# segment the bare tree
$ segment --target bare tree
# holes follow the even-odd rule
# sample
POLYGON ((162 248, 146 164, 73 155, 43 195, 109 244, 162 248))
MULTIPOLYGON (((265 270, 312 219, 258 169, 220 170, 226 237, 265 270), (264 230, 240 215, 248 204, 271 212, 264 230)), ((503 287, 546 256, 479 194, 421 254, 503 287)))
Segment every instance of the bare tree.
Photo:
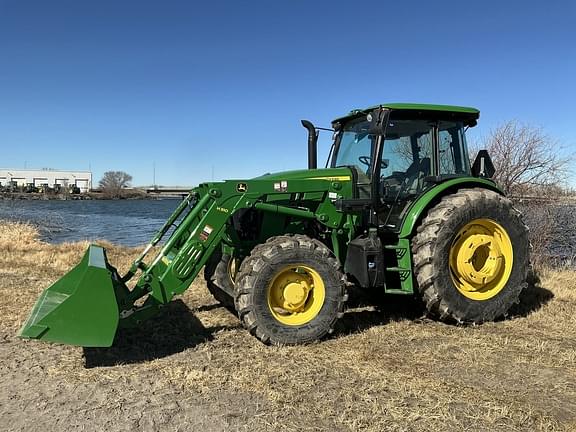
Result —
POLYGON ((572 157, 562 155, 562 149, 556 140, 552 139, 540 128, 529 125, 513 120, 505 123, 492 130, 482 146, 488 150, 496 169, 495 179, 507 194, 518 194, 534 192, 549 188, 562 186, 567 178, 572 157))
POLYGON ((130 186, 130 182, 132 181, 132 176, 122 171, 108 171, 104 173, 102 178, 99 182, 99 186, 103 193, 107 196, 111 198, 117 198, 121 196, 123 189, 130 186))
POLYGON ((506 193, 517 198, 515 205, 521 210, 530 229, 530 239, 532 247, 531 257, 532 263, 537 267, 552 265, 558 248, 568 250, 562 243, 558 233, 565 222, 559 216, 562 212, 560 207, 556 205, 560 196, 568 193, 566 181, 569 174, 572 155, 565 154, 558 142, 550 137, 540 128, 513 120, 500 125, 490 132, 487 138, 471 147, 476 150, 483 148, 488 150, 496 170, 494 178, 506 193), (555 198, 549 201, 542 201, 538 199, 524 199, 526 195, 555 198))

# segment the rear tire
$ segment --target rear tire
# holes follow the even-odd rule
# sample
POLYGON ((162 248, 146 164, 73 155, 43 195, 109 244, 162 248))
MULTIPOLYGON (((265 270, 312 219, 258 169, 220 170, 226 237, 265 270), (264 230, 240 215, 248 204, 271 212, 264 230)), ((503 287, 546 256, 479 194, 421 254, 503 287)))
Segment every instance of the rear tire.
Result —
POLYGON ((338 319, 342 317, 347 296, 345 288, 345 279, 339 262, 328 248, 320 242, 303 235, 285 235, 271 238, 265 243, 254 248, 250 256, 243 261, 236 280, 236 292, 235 305, 242 323, 250 333, 266 344, 289 345, 308 343, 319 340, 332 332, 338 319))
POLYGON ((478 323, 494 320, 505 315, 514 304, 518 303, 520 294, 526 286, 529 267, 529 249, 528 230, 520 214, 508 199, 489 189, 463 189, 442 198, 440 202, 430 210, 418 228, 412 244, 415 277, 418 289, 430 314, 444 321, 463 323, 478 323))

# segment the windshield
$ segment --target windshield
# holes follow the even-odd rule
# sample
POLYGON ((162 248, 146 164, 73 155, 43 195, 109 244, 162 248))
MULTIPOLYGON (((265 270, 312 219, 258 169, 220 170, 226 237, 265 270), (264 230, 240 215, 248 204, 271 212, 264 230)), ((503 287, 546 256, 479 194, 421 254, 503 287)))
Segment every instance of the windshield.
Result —
POLYGON ((336 158, 333 167, 338 167, 349 166, 356 167, 358 171, 369 176, 370 172, 371 157, 373 148, 374 136, 369 134, 369 129, 370 123, 363 118, 347 123, 342 130, 339 143, 336 158))

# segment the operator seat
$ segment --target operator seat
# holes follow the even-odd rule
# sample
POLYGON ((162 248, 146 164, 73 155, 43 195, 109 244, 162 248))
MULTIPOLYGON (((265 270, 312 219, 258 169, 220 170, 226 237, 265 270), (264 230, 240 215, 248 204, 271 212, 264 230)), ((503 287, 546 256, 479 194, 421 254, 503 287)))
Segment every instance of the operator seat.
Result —
POLYGON ((429 157, 426 157, 418 161, 412 163, 406 172, 405 185, 406 190, 407 194, 415 195, 422 190, 424 179, 431 174, 431 162, 429 157))

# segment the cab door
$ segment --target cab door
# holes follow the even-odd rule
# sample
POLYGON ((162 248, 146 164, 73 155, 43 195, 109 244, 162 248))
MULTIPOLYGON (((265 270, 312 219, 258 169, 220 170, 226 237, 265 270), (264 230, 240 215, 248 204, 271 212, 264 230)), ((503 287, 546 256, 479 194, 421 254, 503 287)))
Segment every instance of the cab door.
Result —
POLYGON ((381 168, 379 181, 380 201, 380 206, 377 212, 380 227, 386 230, 398 231, 404 211, 409 205, 428 185, 427 179, 433 174, 434 154, 434 143, 437 131, 437 123, 426 120, 396 120, 392 118, 387 126, 383 148, 381 168))

